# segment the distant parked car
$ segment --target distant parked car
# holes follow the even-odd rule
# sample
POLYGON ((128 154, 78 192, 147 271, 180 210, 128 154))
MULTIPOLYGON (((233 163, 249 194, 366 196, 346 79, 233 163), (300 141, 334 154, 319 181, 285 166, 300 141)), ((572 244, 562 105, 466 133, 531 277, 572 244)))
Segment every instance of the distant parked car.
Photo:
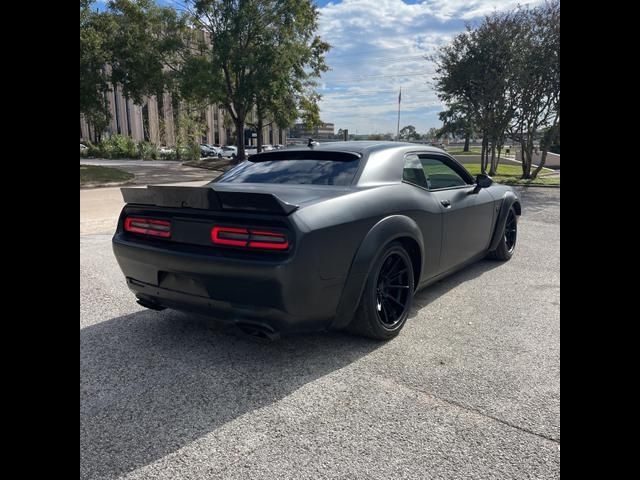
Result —
POLYGON ((222 157, 235 159, 237 155, 237 147, 233 146, 225 146, 221 148, 221 153, 222 157))
POLYGON ((158 152, 162 155, 175 154, 175 149, 174 147, 160 146, 158 150, 158 152))
POLYGON ((201 157, 217 157, 219 152, 219 150, 212 146, 208 144, 201 144, 200 147, 200 151, 201 157))
POLYGON ((278 150, 286 148, 283 146, 285 145, 280 144, 276 144, 275 146, 274 144, 274 149, 278 150))
POLYGON ((262 151, 271 151, 275 149, 271 144, 266 144, 262 146, 262 151))
POLYGON ((204 144, 215 151, 215 157, 216 155, 219 159, 221 157, 222 149, 220 145, 216 144, 204 144))
POLYGON ((89 150, 87 146, 81 143, 80 144, 80 155, 88 153, 88 149, 89 150))

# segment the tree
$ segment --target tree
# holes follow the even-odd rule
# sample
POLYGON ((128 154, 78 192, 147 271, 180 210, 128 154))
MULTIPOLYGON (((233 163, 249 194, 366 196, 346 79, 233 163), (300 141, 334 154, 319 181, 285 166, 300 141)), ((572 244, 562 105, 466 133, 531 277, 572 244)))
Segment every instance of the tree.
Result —
POLYGON ((551 2, 527 12, 524 18, 527 27, 520 43, 520 66, 517 84, 518 107, 510 125, 510 135, 521 145, 523 178, 535 178, 544 166, 549 147, 559 137, 560 109, 560 2, 555 0, 551 2), (547 130, 540 141, 541 157, 537 170, 531 173, 535 137, 547 126, 547 130))
POLYGON ((110 118, 106 95, 109 90, 108 78, 105 67, 108 57, 108 50, 106 44, 109 32, 108 24, 102 15, 91 9, 93 0, 80 0, 80 111, 85 117, 99 141, 101 132, 108 126, 110 118))
POLYGON ((261 136, 263 126, 261 118, 270 113, 273 120, 282 124, 291 123, 300 110, 305 121, 319 121, 318 95, 312 92, 313 83, 312 79, 325 69, 323 55, 330 47, 315 34, 317 29, 318 11, 310 0, 192 0, 193 23, 207 35, 207 56, 213 88, 213 98, 225 107, 234 122, 237 134, 238 162, 244 159, 244 132, 247 116, 255 106, 259 111, 257 128, 261 136))
POLYGON ((451 43, 441 48, 436 57, 436 86, 440 99, 446 102, 450 110, 454 108, 466 113, 465 117, 469 124, 477 127, 482 136, 481 171, 485 174, 491 152, 491 174, 495 173, 497 165, 495 154, 497 148, 503 141, 504 133, 515 109, 516 98, 512 93, 517 65, 513 42, 517 37, 520 26, 519 15, 515 12, 490 14, 475 30, 468 26, 466 31, 455 37, 451 43))
POLYGON ((434 142, 442 136, 439 130, 433 127, 428 130, 424 136, 425 139, 429 141, 434 142))
POLYGON ((436 85, 440 99, 449 105, 449 111, 440 117, 445 123, 444 129, 456 129, 456 119, 450 110, 457 105, 462 105, 471 123, 482 134, 481 170, 484 174, 490 163, 489 175, 496 173, 503 144, 507 134, 521 144, 523 178, 535 177, 544 164, 547 150, 559 129, 560 80, 559 69, 559 0, 555 0, 533 9, 521 8, 505 13, 495 13, 489 16, 476 28, 467 27, 467 31, 455 37, 453 41, 441 49, 436 57, 437 68, 436 85), (540 165, 532 174, 531 169, 534 140, 546 126, 551 130, 541 141, 542 155, 540 165))
POLYGON ((133 99, 136 103, 141 104, 144 96, 162 94, 165 90, 179 95, 179 85, 175 82, 185 77, 182 67, 188 68, 192 65, 185 64, 184 59, 185 52, 193 46, 193 31, 189 31, 186 15, 180 14, 172 8, 157 6, 153 0, 112 0, 105 15, 111 25, 111 32, 107 45, 109 53, 108 60, 111 82, 120 86, 124 97, 133 99))
POLYGON ((399 133, 400 139, 408 141, 415 140, 419 140, 420 136, 416 131, 415 127, 413 125, 409 125, 402 128, 399 133))
POLYGON ((465 140, 463 151, 468 153, 469 147, 470 139, 474 132, 474 127, 472 119, 472 113, 469 108, 461 103, 457 102, 451 104, 448 109, 439 113, 439 118, 443 123, 443 127, 437 130, 437 137, 449 135, 456 137, 463 137, 465 140))

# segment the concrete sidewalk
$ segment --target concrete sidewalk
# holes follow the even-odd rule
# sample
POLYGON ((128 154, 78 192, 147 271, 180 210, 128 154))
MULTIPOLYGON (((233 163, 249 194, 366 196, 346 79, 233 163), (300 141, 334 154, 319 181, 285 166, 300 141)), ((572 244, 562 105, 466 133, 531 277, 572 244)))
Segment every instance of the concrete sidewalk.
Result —
MULTIPOLYGON (((114 232, 120 212, 124 204, 120 190, 120 187, 110 187, 108 188, 86 189, 80 189, 80 235, 95 234, 110 234, 114 232)), ((168 185, 193 186, 200 186, 207 182, 199 181, 194 182, 186 182, 172 183, 168 185)))

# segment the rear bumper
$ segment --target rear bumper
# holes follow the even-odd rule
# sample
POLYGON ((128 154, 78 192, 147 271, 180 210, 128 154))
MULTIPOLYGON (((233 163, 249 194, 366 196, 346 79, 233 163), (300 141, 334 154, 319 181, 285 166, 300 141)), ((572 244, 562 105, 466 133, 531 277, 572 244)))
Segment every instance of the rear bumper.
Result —
POLYGON ((328 328, 335 315, 344 283, 343 279, 324 280, 319 277, 314 254, 298 251, 295 256, 285 260, 271 261, 246 260, 180 250, 174 246, 170 249, 129 241, 117 232, 113 239, 114 254, 126 278, 127 284, 137 297, 159 306, 208 315, 218 320, 235 323, 259 325, 281 333, 324 330, 328 328))

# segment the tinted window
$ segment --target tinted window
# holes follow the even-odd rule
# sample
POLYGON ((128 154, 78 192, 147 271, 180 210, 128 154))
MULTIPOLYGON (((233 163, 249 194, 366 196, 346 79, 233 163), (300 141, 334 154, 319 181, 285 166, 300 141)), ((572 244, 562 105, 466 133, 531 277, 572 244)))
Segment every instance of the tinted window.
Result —
POLYGON ((467 185, 467 182, 452 168, 440 160, 433 158, 427 158, 425 157, 420 159, 422 164, 427 183, 429 189, 437 189, 448 188, 467 185))
POLYGON ((405 157, 405 162, 403 172, 403 180, 407 182, 424 188, 428 188, 428 186, 422 163, 418 156, 414 154, 410 154, 405 157))
POLYGON ((318 155, 326 158, 287 158, 286 154, 281 157, 270 153, 257 155, 226 172, 218 181, 225 183, 263 183, 332 185, 345 186, 351 184, 358 169, 359 163, 358 157, 354 157, 335 159, 328 159, 326 155, 318 155))

